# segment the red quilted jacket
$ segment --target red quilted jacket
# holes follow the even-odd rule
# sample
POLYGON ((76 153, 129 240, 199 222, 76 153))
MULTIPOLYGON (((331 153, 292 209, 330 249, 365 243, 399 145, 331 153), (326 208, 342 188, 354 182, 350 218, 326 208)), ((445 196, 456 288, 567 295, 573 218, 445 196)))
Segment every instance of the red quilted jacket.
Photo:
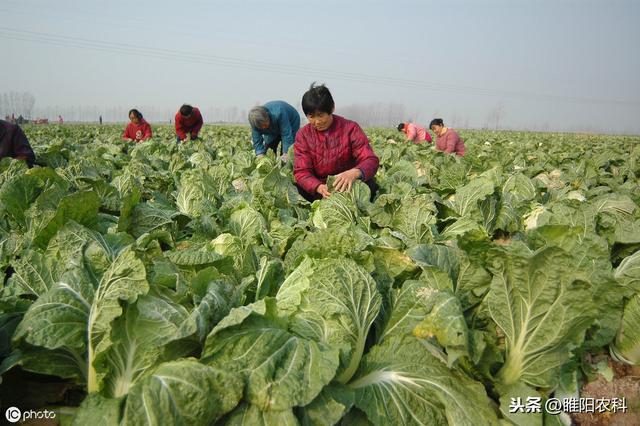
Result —
POLYGON ((330 128, 324 131, 318 131, 310 124, 305 125, 296 135, 294 147, 294 176, 297 183, 306 191, 310 193, 315 193, 318 186, 326 182, 327 175, 335 175, 355 167, 361 170, 363 175, 363 180, 368 180, 374 177, 379 165, 379 160, 373 151, 366 136, 358 124, 337 115, 333 115, 333 122, 330 128))
POLYGON ((197 137, 203 125, 203 118, 198 108, 194 106, 192 115, 190 117, 186 118, 181 115, 179 111, 175 114, 175 128, 177 136, 182 140, 186 139, 187 133, 191 135, 191 138, 197 137))

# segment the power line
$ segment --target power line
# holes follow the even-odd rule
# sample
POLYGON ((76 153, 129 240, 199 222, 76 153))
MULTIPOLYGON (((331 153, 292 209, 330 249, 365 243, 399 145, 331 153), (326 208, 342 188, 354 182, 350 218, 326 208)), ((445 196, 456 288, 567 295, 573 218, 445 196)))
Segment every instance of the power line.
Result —
POLYGON ((71 47, 113 53, 198 64, 213 65, 256 71, 308 77, 317 79, 319 77, 368 84, 407 88, 468 95, 497 96, 516 98, 524 98, 543 101, 617 105, 622 106, 640 106, 640 102, 634 101, 577 97, 490 89, 399 78, 386 77, 354 72, 338 71, 334 70, 245 59, 225 56, 213 55, 113 42, 108 42, 54 34, 15 29, 6 27, 0 27, 0 38, 52 45, 62 47, 71 47))
MULTIPOLYGON (((14 2, 4 0, 8 3, 14 3, 20 10, 4 9, 0 8, 0 13, 22 14, 30 17, 39 16, 58 22, 62 20, 77 23, 85 23, 89 20, 102 26, 120 30, 124 29, 128 30, 132 29, 147 31, 152 31, 158 27, 149 24, 148 26, 149 21, 145 19, 137 19, 131 16, 123 17, 119 15, 106 16, 108 18, 117 19, 116 23, 102 19, 98 21, 95 16, 84 13, 76 14, 79 10, 75 6, 72 11, 67 11, 60 13, 60 9, 56 8, 55 12, 51 12, 50 7, 48 13, 41 5, 36 8, 28 9, 24 8, 24 1, 14 2)), ((264 48, 267 46, 271 48, 301 49, 306 47, 305 43, 298 39, 295 41, 289 40, 289 43, 273 43, 266 39, 254 40, 243 39, 234 36, 230 38, 228 33, 214 29, 214 33, 217 40, 222 38, 243 44, 247 44, 264 48)), ((186 31, 184 30, 176 31, 174 28, 163 29, 163 34, 173 34, 177 36, 186 37, 193 39, 201 39, 212 35, 212 28, 208 28, 206 34, 200 31, 194 32, 192 27, 186 31)), ((353 51, 341 49, 339 45, 324 45, 330 47, 332 52, 343 55, 353 55, 353 51)), ((412 62, 415 66, 415 61, 410 60, 413 58, 401 58, 405 61, 412 62)), ((104 14, 101 14, 100 18, 105 18, 104 14)))

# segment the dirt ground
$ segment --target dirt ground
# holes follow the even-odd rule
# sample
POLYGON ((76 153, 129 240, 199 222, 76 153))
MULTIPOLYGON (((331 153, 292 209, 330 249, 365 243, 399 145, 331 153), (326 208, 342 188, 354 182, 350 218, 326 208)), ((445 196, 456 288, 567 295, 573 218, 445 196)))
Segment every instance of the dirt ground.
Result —
POLYGON ((580 395, 583 398, 620 398, 625 397, 627 408, 626 413, 617 412, 613 413, 608 412, 604 413, 583 413, 571 415, 576 426, 640 426, 640 366, 630 366, 615 362, 607 357, 609 366, 613 371, 613 379, 609 381, 601 375, 598 375, 596 380, 590 382, 583 386, 580 395))

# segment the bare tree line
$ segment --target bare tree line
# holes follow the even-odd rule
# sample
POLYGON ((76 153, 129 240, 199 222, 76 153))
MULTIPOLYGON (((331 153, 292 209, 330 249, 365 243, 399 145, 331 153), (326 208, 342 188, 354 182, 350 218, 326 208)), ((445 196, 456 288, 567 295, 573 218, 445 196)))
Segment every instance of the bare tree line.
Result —
POLYGON ((405 106, 397 103, 374 103, 370 104, 354 104, 341 107, 337 113, 357 122, 361 125, 367 127, 371 126, 390 127, 396 126, 399 122, 413 121, 417 116, 416 111, 408 112, 405 106))
POLYGON ((505 112, 504 111, 504 106, 502 103, 498 103, 495 107, 488 112, 486 119, 483 126, 483 129, 489 129, 498 130, 500 127, 501 121, 504 117, 505 112))
MULTIPOLYGON (((142 113, 147 121, 155 123, 173 123, 175 115, 179 106, 171 108, 140 105, 135 105, 130 107, 111 107, 89 106, 49 106, 44 108, 40 108, 35 110, 37 117, 54 118, 60 115, 68 122, 98 122, 101 115, 104 122, 128 122, 128 113, 131 108, 136 108, 142 113)), ((234 107, 228 107, 224 108, 216 107, 200 108, 205 122, 245 123, 247 111, 234 107)))
MULTIPOLYGON (((173 121, 178 107, 172 108, 166 108, 150 106, 115 107, 93 106, 60 106, 56 105, 34 108, 35 98, 24 96, 24 99, 18 96, 3 93, 0 97, 0 113, 2 117, 13 115, 17 117, 21 115, 27 119, 46 118, 54 121, 61 115, 66 122, 98 122, 100 117, 106 122, 128 122, 128 113, 131 108, 136 108, 142 112, 146 120, 156 123, 168 123, 173 121), (27 102, 31 98, 31 103, 27 102)), ((209 107, 201 110, 206 122, 246 123, 247 110, 231 107, 209 107)))
MULTIPOLYGON (((342 107, 336 112, 342 115, 357 122, 361 125, 367 127, 395 127, 402 122, 412 122, 427 127, 433 118, 443 118, 446 124, 452 127, 459 128, 470 128, 470 120, 469 115, 461 115, 454 111, 450 116, 444 115, 436 111, 425 117, 423 113, 416 109, 408 109, 404 105, 396 103, 372 103, 370 104, 355 104, 342 107)), ((495 124, 497 127, 503 115, 503 108, 500 106, 499 114, 492 110, 491 117, 487 119, 487 123, 495 124)))
MULTIPOLYGON (((74 106, 48 106, 26 110, 6 107, 3 103, 1 109, 3 115, 15 113, 20 110, 25 118, 47 118, 54 121, 60 114, 66 122, 98 122, 101 115, 104 122, 127 122, 129 107, 74 106)), ((405 106, 393 103, 373 103, 348 105, 340 108, 337 113, 357 122, 363 126, 378 126, 389 127, 397 125, 400 121, 412 121, 419 115, 415 112, 408 112, 405 106)), ((236 107, 200 107, 205 122, 246 123, 248 110, 236 107)), ((131 106, 141 111, 147 121, 158 123, 172 123, 178 107, 172 108, 166 108, 141 105, 143 106, 131 106)), ((300 115, 304 118, 304 114, 299 110, 300 115)))
POLYGON ((10 116, 14 115, 15 117, 22 116, 26 118, 31 116, 33 112, 35 104, 35 99, 34 95, 28 92, 21 92, 11 91, 0 94, 0 111, 1 117, 10 116))
MULTIPOLYGON (((138 105, 115 107, 92 105, 60 106, 56 105, 36 107, 36 97, 30 92, 8 91, 0 94, 0 118, 13 115, 16 119, 20 116, 29 120, 43 118, 55 122, 60 115, 67 122, 78 122, 97 123, 100 117, 106 122, 123 123, 128 121, 128 112, 130 108, 138 108, 148 121, 154 123, 166 123, 173 122, 175 114, 179 106, 165 107, 138 105)), ((355 104, 338 107, 336 113, 355 121, 364 127, 394 127, 401 122, 413 122, 427 127, 432 118, 442 118, 448 126, 465 129, 476 128, 491 130, 508 129, 505 125, 507 110, 502 102, 496 103, 493 108, 488 108, 484 116, 477 114, 471 120, 468 113, 461 114, 457 111, 444 112, 436 109, 426 115, 423 111, 408 108, 402 104, 390 102, 381 103, 355 104)), ((244 108, 232 107, 210 107, 200 107, 206 123, 223 123, 246 124, 249 105, 244 108)), ((520 130, 549 131, 556 127, 545 121, 541 123, 519 125, 520 130)), ((578 131, 603 132, 599 127, 568 126, 561 129, 565 131, 578 131)), ((305 121, 303 112, 298 108, 304 126, 305 121)), ((636 130, 630 129, 621 132, 633 134, 636 130)))
MULTIPOLYGON (((109 107, 94 105, 59 106, 57 105, 35 108, 35 97, 30 92, 16 92, 12 91, 0 94, 0 113, 2 117, 9 115, 22 116, 27 119, 46 118, 50 120, 56 120, 61 115, 66 122, 98 122, 101 116, 104 122, 128 122, 128 111, 132 108, 136 108, 142 112, 147 121, 155 123, 168 123, 173 122, 178 106, 172 108, 152 106, 109 107)), ((357 104, 341 106, 336 112, 366 127, 376 126, 381 127, 394 127, 401 122, 415 122, 422 125, 427 125, 432 118, 443 118, 447 124, 454 127, 469 128, 469 116, 460 116, 456 111, 449 117, 442 116, 437 112, 426 118, 421 116, 421 112, 414 109, 408 109, 405 105, 391 102, 381 103, 357 104)), ((206 123, 233 123, 246 124, 248 109, 233 107, 200 107, 206 123)), ((493 109, 489 111, 483 124, 484 129, 499 129, 505 114, 503 104, 499 103, 493 109)), ((299 110, 300 115, 304 118, 304 114, 299 110)))

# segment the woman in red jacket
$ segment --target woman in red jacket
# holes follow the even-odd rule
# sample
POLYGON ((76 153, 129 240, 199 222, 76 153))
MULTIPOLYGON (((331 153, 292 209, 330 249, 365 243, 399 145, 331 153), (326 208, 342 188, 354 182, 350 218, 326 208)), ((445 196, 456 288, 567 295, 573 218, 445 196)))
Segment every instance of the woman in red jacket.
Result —
POLYGON ((338 192, 349 191, 354 181, 361 178, 371 189, 372 199, 378 188, 374 178, 380 161, 373 151, 366 136, 358 124, 334 114, 335 104, 329 89, 323 85, 317 86, 313 83, 311 88, 302 97, 302 109, 309 122, 296 135, 294 146, 294 175, 299 192, 308 202, 332 195, 325 181, 329 175, 335 175, 334 190, 338 192))
POLYGON ((128 114, 130 121, 125 130, 122 138, 127 141, 133 141, 138 142, 146 140, 152 138, 152 131, 149 123, 144 120, 143 115, 136 109, 131 109, 128 114))

